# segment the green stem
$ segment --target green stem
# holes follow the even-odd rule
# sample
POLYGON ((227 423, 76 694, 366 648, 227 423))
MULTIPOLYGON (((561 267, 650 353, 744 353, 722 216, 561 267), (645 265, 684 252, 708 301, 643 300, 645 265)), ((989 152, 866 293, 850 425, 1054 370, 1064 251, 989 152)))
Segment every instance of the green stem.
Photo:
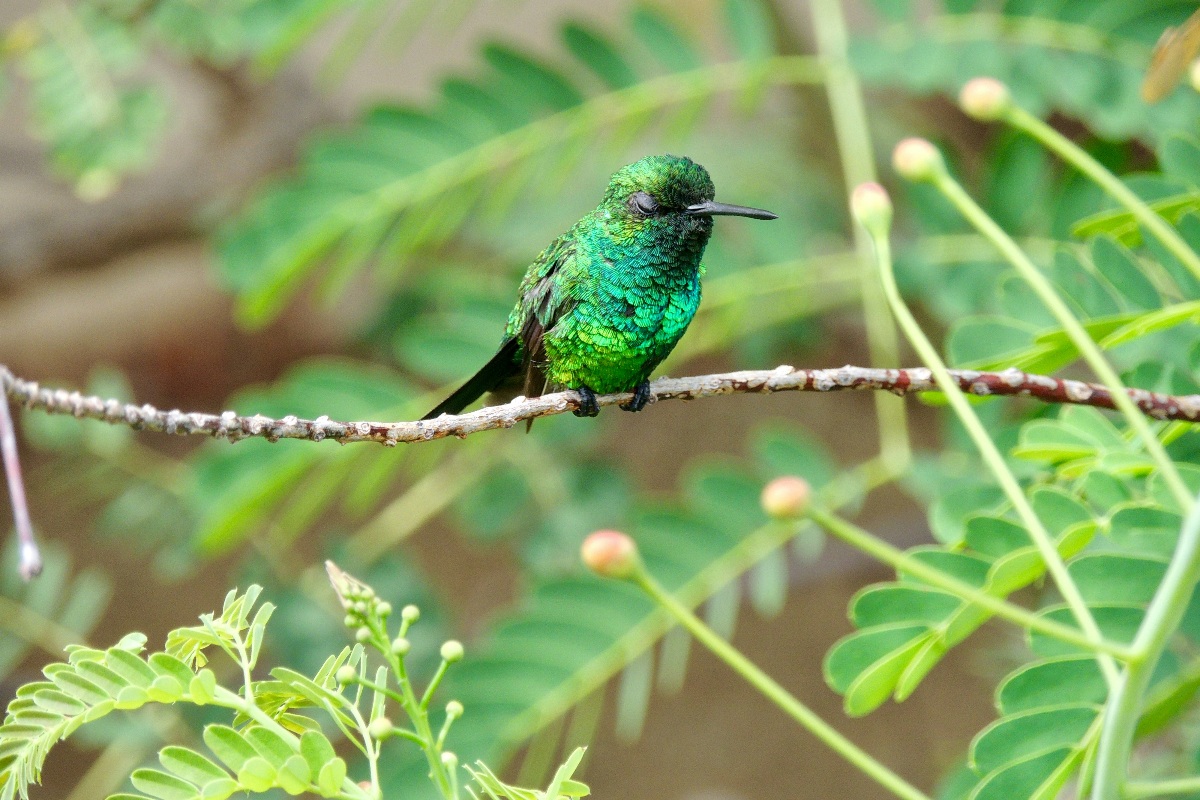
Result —
POLYGON ((1128 784, 1124 796, 1130 800, 1180 794, 1191 794, 1200 793, 1200 776, 1192 776, 1184 778, 1149 782, 1132 782, 1128 784))
MULTIPOLYGON (((847 59, 847 33, 840 0, 812 0, 812 12, 818 49, 825 67, 825 85, 841 162, 847 197, 859 184, 876 181, 873 151, 860 84, 847 59)), ((864 318, 871 364, 876 367, 898 365, 900 361, 898 337, 873 264, 870 236, 861 226, 852 225, 858 262, 864 318)), ((904 398, 877 391, 874 396, 881 453, 885 460, 903 469, 912 460, 904 398)))
POLYGON ((853 547, 901 572, 907 573, 935 587, 951 593, 968 602, 978 605, 999 617, 1019 626, 1088 650, 1097 650, 1123 660, 1131 658, 1132 654, 1129 649, 1106 640, 1094 641, 1079 630, 1039 615, 981 590, 917 559, 864 530, 814 504, 808 513, 812 519, 835 536, 853 547))
MULTIPOLYGON (((1049 533, 1036 515, 1016 478, 1008 467, 988 432, 961 390, 949 375, 946 365, 913 316, 901 297, 895 280, 886 230, 876 226, 869 231, 872 235, 884 290, 899 324, 922 360, 931 370, 952 408, 977 447, 983 460, 1010 501, 1040 553, 1048 571, 1088 640, 1110 687, 1116 683, 1118 676, 1116 665, 1103 648, 1103 638, 1087 605, 1071 577, 1049 533)), ((944 169, 936 171, 939 178, 944 174, 944 169)))
POLYGON ((852 742, 826 722, 709 628, 685 606, 669 593, 642 568, 631 578, 669 614, 701 643, 727 664, 763 695, 825 744, 897 797, 907 800, 931 800, 928 796, 899 776, 852 742))
MULTIPOLYGON (((979 232, 989 239, 1031 287, 1055 317, 1102 384, 1109 389, 1115 406, 1123 414, 1131 428, 1136 431, 1179 505, 1185 512, 1190 508, 1193 499, 1174 464, 1142 413, 1129 396, 1128 391, 1097 345, 1042 273, 1014 241, 966 192, 942 167, 934 171, 933 184, 979 232)), ((1112 181, 1117 179, 1097 164, 1098 168, 1112 181)), ((1028 116, 1018 109, 1013 112, 1028 116)), ((1097 181, 1098 177, 1089 173, 1097 181)))
POLYGON ((417 735, 423 742, 422 748, 430 769, 430 775, 445 800, 457 800, 457 789, 441 758, 441 750, 429 724, 427 709, 416 697, 402 657, 392 652, 385 635, 378 649, 385 655, 401 689, 401 704, 413 725, 417 735))
POLYGON ((1079 146, 1040 119, 1019 107, 1010 105, 1003 116, 1004 121, 1029 134, 1084 174, 1126 209, 1194 275, 1200 279, 1200 258, 1173 227, 1130 189, 1127 185, 1079 146))
POLYGON ((1109 700, 1097 753, 1097 767, 1092 797, 1096 800, 1118 800, 1122 795, 1131 748, 1142 705, 1143 696, 1158 662, 1171 636, 1180 624, 1200 574, 1200 502, 1193 505, 1183 525, 1175 552, 1164 576, 1149 606, 1132 644, 1135 658, 1128 662, 1122 676, 1109 700))

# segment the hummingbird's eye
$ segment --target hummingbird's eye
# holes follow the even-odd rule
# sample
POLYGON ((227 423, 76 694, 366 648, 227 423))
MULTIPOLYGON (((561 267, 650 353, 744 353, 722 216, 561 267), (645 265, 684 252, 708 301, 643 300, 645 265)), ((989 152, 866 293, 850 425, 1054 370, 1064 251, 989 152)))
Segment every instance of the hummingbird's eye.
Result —
POLYGON ((643 216, 650 216, 656 214, 659 209, 658 203, 653 196, 644 192, 637 192, 630 197, 630 206, 632 210, 643 216))

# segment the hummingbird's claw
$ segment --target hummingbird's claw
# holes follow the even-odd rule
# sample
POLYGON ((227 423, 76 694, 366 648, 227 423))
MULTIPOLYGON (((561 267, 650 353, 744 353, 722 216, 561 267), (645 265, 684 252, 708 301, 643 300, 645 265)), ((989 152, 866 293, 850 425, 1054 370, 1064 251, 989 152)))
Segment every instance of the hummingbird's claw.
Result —
POLYGON ((599 406, 595 394, 589 387, 581 385, 577 390, 580 396, 580 407, 572 412, 576 417, 596 417, 599 413, 599 406))
POLYGON ((651 397, 650 385, 648 379, 640 382, 633 390, 633 396, 630 402, 619 405, 623 410, 631 412, 637 412, 643 409, 647 404, 651 397))

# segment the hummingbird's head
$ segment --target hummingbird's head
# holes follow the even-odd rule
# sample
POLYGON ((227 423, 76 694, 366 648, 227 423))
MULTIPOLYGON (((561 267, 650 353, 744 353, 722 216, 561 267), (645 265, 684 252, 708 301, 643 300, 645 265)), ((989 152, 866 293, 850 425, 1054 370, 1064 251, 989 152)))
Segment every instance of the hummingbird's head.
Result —
POLYGON ((712 227, 711 217, 717 215, 732 215, 763 219, 776 219, 776 214, 763 210, 714 202, 715 189, 711 178, 705 168, 685 156, 660 155, 646 157, 622 168, 612 176, 604 200, 604 206, 621 219, 641 228, 647 222, 656 227, 666 226, 679 230, 702 233, 706 238, 712 227))

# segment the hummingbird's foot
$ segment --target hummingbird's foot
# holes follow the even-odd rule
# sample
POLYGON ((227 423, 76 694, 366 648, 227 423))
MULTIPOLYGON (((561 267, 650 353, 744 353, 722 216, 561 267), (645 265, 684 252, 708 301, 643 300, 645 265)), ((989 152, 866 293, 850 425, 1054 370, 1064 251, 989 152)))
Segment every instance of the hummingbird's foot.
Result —
POLYGON ((580 407, 572 412, 576 417, 596 417, 599 413, 599 406, 594 392, 588 386, 582 385, 576 390, 580 396, 580 407))
POLYGON ((619 405, 624 411, 637 412, 643 409, 647 404, 651 397, 650 385, 648 379, 637 384, 633 391, 633 396, 630 402, 619 405))

